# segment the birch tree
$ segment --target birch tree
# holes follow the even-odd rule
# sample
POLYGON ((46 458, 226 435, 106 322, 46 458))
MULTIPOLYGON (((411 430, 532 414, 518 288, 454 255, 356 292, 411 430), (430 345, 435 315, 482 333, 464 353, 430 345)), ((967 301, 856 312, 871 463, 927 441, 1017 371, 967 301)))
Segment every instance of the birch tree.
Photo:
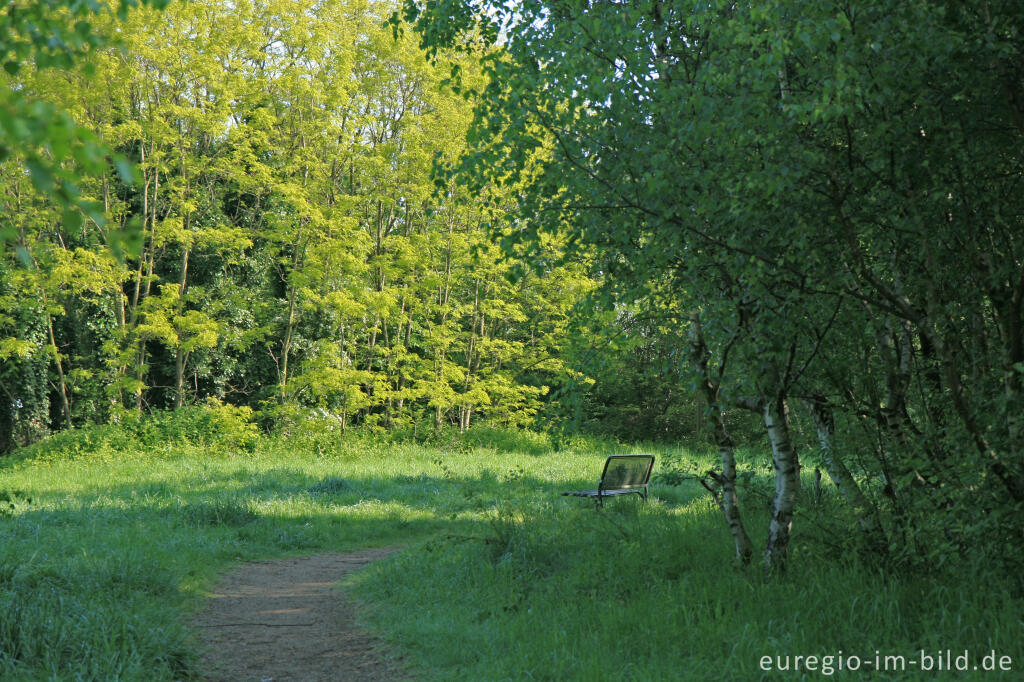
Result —
MULTIPOLYGON (((728 308, 750 311, 725 383, 730 393, 761 413, 775 455, 777 492, 766 559, 769 568, 783 566, 798 470, 784 415, 795 393, 810 397, 826 382, 829 402, 855 420, 879 383, 832 381, 849 372, 829 347, 838 328, 851 337, 873 367, 882 366, 883 444, 877 466, 895 469, 887 487, 930 506, 954 489, 962 501, 942 503, 973 519, 978 504, 1004 515, 1021 499, 1024 469, 1019 446, 1018 338, 1021 212, 1014 188, 1021 176, 1019 73, 1021 10, 1009 4, 973 8, 924 2, 906 3, 896 11, 880 2, 738 5, 734 4, 521 2, 511 11, 498 3, 406 2, 403 11, 430 49, 449 45, 483 55, 491 76, 480 97, 472 133, 479 143, 455 170, 466 183, 524 182, 515 213, 522 241, 537 242, 539 232, 568 224, 577 242, 597 248, 621 294, 642 290, 642 282, 663 277, 675 282, 679 300, 720 295, 708 280, 730 279, 728 308), (906 408, 908 370, 914 360, 918 378, 935 388, 917 400, 929 406, 919 413, 906 408), (973 449, 970 467, 949 467, 942 454, 967 442, 973 449), (526 160, 539 149, 551 149, 543 163, 528 170, 526 160), (969 493, 978 485, 988 490, 983 503, 969 493), (944 427, 923 429, 919 414, 944 427), (874 349, 862 342, 877 331, 874 349), (975 353, 992 360, 985 370, 975 353)), ((936 529, 933 539, 948 547, 951 529, 936 529)), ((985 533, 1005 548, 1003 533, 994 525, 985 533)), ((919 508, 917 519, 937 522, 939 515, 919 508)))

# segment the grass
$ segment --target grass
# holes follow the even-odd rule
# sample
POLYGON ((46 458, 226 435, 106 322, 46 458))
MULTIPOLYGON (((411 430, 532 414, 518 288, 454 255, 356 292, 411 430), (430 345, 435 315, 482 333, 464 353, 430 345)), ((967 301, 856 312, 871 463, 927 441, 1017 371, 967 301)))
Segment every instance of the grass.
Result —
MULTIPOLYGON (((1013 673, 971 673, 950 679, 1013 679, 1024 665, 1022 603, 981 567, 966 564, 936 578, 894 578, 871 566, 816 557, 811 540, 796 536, 793 568, 785 578, 765 582, 756 571, 735 570, 725 525, 705 492, 694 483, 655 487, 653 501, 613 500, 598 514, 586 500, 560 498, 558 491, 593 484, 611 444, 570 441, 557 453, 539 436, 480 431, 466 439, 441 439, 429 444, 387 442, 357 435, 345 439, 295 436, 237 447, 159 437, 149 445, 100 429, 29 449, 0 463, 0 680, 75 679, 172 680, 197 676, 197 641, 187 623, 214 577, 236 563, 265 557, 404 544, 408 549, 348 579, 348 585, 368 606, 368 623, 392 643, 416 676, 431 679, 801 679, 801 673, 763 673, 758 664, 764 655, 898 654, 917 658, 919 649, 1012 655, 1013 673)), ((765 513, 751 497, 748 526, 760 531, 765 513)), ((886 679, 937 679, 935 674, 910 670, 886 679)), ((695 455, 660 449, 658 461, 695 455)))

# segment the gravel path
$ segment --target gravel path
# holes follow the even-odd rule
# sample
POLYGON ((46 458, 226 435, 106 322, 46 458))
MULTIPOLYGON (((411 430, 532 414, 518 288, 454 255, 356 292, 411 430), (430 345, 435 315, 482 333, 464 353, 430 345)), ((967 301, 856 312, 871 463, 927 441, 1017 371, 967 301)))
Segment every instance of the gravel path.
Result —
POLYGON ((244 565, 226 575, 216 587, 195 622, 207 644, 203 659, 206 679, 212 682, 242 681, 275 682, 289 680, 308 682, 333 681, 376 681, 402 679, 406 677, 393 661, 388 660, 379 642, 357 627, 353 602, 335 585, 343 576, 393 552, 399 548, 381 548, 342 554, 332 554, 257 562, 244 565))

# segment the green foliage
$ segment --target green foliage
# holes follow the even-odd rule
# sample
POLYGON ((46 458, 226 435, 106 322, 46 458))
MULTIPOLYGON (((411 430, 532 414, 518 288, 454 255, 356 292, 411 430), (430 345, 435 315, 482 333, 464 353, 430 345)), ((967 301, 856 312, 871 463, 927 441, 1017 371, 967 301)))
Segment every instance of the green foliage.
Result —
POLYGON ((144 445, 155 448, 177 443, 195 445, 218 445, 238 448, 244 450, 253 448, 258 438, 256 427, 252 420, 252 409, 220 404, 214 400, 203 406, 192 406, 174 411, 157 412, 142 419, 126 418, 126 426, 144 445))
MULTIPOLYGON (((0 164, 13 158, 18 167, 25 170, 38 191, 54 200, 63 212, 63 220, 73 228, 80 226, 86 218, 102 226, 106 221, 102 205, 82 193, 77 172, 72 172, 66 164, 70 161, 81 172, 97 175, 107 171, 111 162, 126 183, 135 179, 135 168, 123 155, 116 155, 96 132, 78 125, 70 114, 52 103, 39 99, 14 78, 26 72, 42 72, 48 75, 57 70, 70 70, 91 52, 104 46, 108 39, 92 24, 99 16, 111 11, 106 3, 71 0, 32 0, 9 3, 0 17, 0 57, 4 70, 0 77, 0 130, 4 132, 0 146, 0 164)), ((116 15, 123 19, 130 9, 141 4, 159 8, 165 6, 169 0, 122 0, 116 4, 116 15)), ((115 230, 108 233, 110 245, 119 255, 132 238, 127 232, 115 230)), ((7 226, 0 233, 0 245, 18 241, 16 231, 7 226)), ((26 261, 23 244, 19 250, 26 261)))
MULTIPOLYGON (((617 333, 622 319, 649 310, 660 314, 636 343, 671 357, 693 313, 703 322, 719 406, 759 404, 825 400, 838 415, 833 439, 843 453, 876 453, 850 462, 857 482, 884 480, 874 501, 899 529, 886 540, 932 558, 934 541, 902 543, 919 526, 942 526, 957 539, 940 547, 970 546, 967 529, 980 530, 979 517, 1017 518, 1024 496, 1023 383, 1014 367, 1024 359, 1021 262, 1024 257, 1021 142, 1023 137, 1021 4, 1001 1, 981 10, 962 3, 908 2, 897 9, 878 1, 737 4, 729 2, 519 3, 408 0, 400 12, 430 50, 457 49, 480 57, 488 80, 463 87, 476 100, 470 150, 443 168, 445 177, 479 190, 494 184, 517 188, 502 242, 510 252, 539 254, 551 234, 567 241, 566 257, 582 253, 599 268, 617 333)), ((599 378, 589 398, 596 417, 658 429, 667 406, 624 401, 599 378)), ((644 363, 611 356, 652 402, 679 383, 649 381, 644 363)), ((1020 539, 1010 540, 1007 555, 1020 555, 1020 539)))
POLYGON ((81 428, 62 431, 20 450, 20 454, 41 462, 54 462, 67 458, 71 459, 99 455, 115 458, 136 451, 140 448, 152 451, 165 451, 170 448, 185 446, 206 447, 216 446, 239 452, 249 452, 258 444, 260 436, 250 408, 220 404, 213 400, 206 405, 189 407, 174 411, 157 411, 141 419, 132 413, 125 414, 119 424, 91 425, 81 428))
MULTIPOLYGON (((500 214, 460 187, 436 188, 431 173, 433 159, 455 159, 463 150, 472 106, 442 85, 447 69, 428 61, 410 38, 395 41, 381 23, 392 7, 386 3, 268 3, 252 5, 206 0, 92 18, 95 44, 56 70, 20 69, 9 82, 41 107, 64 108, 67 123, 118 150, 125 163, 64 161, 58 164, 92 208, 82 218, 17 172, 19 159, 7 160, 0 193, 16 252, 6 254, 0 315, 0 353, 53 387, 35 397, 28 381, 5 381, 14 399, 47 415, 41 428, 28 429, 27 409, 9 417, 8 450, 56 427, 125 418, 123 412, 202 404, 208 399, 260 409, 267 424, 316 410, 326 425, 417 429, 457 424, 463 431, 480 420, 507 426, 530 425, 544 411, 551 389, 569 374, 562 350, 573 305, 593 286, 586 263, 564 264, 513 282, 509 277, 522 263, 504 261, 486 229, 500 214), (106 244, 134 224, 137 243, 126 259, 113 258, 106 244)), ((481 80, 480 68, 471 60, 449 54, 469 83, 481 80)), ((553 260, 565 246, 556 240, 546 246, 553 260)))
POLYGON ((0 490, 0 516, 11 516, 31 506, 32 500, 26 496, 24 492, 16 490, 0 490))

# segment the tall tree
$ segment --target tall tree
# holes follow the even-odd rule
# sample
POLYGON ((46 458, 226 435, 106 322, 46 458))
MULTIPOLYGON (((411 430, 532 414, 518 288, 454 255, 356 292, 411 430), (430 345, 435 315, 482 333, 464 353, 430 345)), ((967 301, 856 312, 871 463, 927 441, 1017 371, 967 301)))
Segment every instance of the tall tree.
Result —
POLYGON ((935 500, 939 489, 959 491, 963 515, 973 514, 970 491, 983 485, 988 503, 1005 511, 1024 495, 1024 462, 1020 457, 1018 320, 1021 304, 1020 203, 1021 69, 1020 6, 1006 1, 975 10, 959 3, 907 2, 896 11, 882 2, 714 3, 697 6, 659 0, 631 3, 485 2, 409 0, 402 15, 415 23, 426 47, 454 46, 483 52, 490 78, 482 89, 472 134, 480 142, 457 169, 468 183, 523 182, 516 213, 522 239, 533 242, 548 225, 568 223, 578 242, 597 247, 612 277, 638 288, 644 281, 669 276, 679 297, 697 304, 720 299, 725 340, 739 330, 722 395, 762 411, 775 453, 777 490, 766 563, 769 568, 783 567, 798 467, 786 427, 786 407, 795 395, 813 397, 826 382, 831 404, 854 415, 866 401, 863 382, 831 383, 848 372, 828 347, 836 328, 854 336, 878 330, 886 342, 856 346, 887 366, 885 460, 899 461, 891 484, 907 495, 935 500), (928 386, 925 413, 946 429, 922 429, 907 406, 907 357, 917 355, 928 386), (963 437, 975 447, 970 476, 940 460, 963 437), (988 370, 970 359, 980 354, 992 360, 988 370), (526 162, 543 150, 539 168, 526 162))

